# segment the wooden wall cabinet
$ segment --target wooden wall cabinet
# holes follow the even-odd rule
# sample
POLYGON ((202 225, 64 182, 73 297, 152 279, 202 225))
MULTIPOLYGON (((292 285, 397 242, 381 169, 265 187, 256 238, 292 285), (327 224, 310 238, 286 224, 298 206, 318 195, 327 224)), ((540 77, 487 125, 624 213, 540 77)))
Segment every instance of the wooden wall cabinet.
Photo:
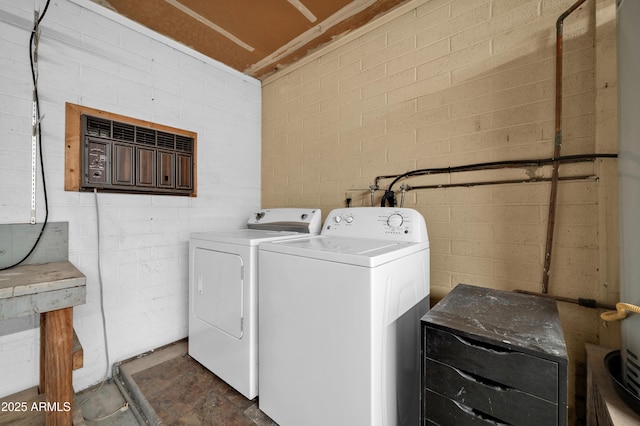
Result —
POLYGON ((156 187, 156 164, 155 160, 156 156, 154 149, 137 148, 136 151, 136 184, 140 186, 156 187))
POLYGON ((175 177, 174 173, 175 163, 175 153, 159 151, 157 153, 157 164, 158 176, 157 185, 159 188, 163 188, 167 189, 171 188, 175 188, 175 177))
POLYGON ((131 118, 74 104, 66 103, 66 114, 65 191, 92 191, 96 189, 102 191, 152 194, 196 196, 196 151, 197 137, 196 133, 131 118))
POLYGON ((121 185, 135 185, 134 174, 134 153, 135 147, 121 144, 113 144, 112 150, 113 158, 113 166, 112 175, 114 184, 121 185))

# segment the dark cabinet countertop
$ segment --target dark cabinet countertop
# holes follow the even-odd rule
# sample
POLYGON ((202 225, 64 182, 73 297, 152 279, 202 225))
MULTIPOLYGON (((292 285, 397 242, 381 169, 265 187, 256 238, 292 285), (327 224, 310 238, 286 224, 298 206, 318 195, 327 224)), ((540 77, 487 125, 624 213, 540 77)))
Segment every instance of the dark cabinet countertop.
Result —
POLYGON ((455 330, 457 334, 510 349, 532 354, 554 360, 566 362, 567 356, 563 333, 558 317, 556 302, 549 298, 527 294, 478 287, 459 283, 455 288, 428 312, 422 320, 432 326, 449 331, 455 330))

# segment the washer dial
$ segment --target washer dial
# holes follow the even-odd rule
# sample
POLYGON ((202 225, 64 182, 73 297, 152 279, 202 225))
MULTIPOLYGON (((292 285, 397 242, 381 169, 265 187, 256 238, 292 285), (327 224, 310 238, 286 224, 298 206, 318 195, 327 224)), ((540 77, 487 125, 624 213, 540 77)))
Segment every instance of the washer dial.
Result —
POLYGON ((396 213, 391 215, 387 218, 387 223, 390 227, 395 228, 400 227, 403 223, 403 219, 402 215, 396 213))

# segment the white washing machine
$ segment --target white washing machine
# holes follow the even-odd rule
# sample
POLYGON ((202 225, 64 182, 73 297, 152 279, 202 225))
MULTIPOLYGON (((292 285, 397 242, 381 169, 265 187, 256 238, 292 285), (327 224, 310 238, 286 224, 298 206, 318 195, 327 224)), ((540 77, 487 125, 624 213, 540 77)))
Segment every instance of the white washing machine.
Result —
POLYGON ((256 398, 258 391, 258 318, 257 314, 258 294, 258 245, 264 241, 286 240, 319 233, 321 226, 321 209, 300 209, 284 208, 262 210, 249 218, 246 229, 223 232, 192 233, 189 244, 189 319, 188 350, 190 355, 200 363, 249 399, 256 398))
POLYGON ((296 240, 261 244, 259 250, 260 272, 259 322, 260 336, 259 366, 260 409, 281 426, 372 426, 418 425, 420 408, 420 319, 429 308, 430 280, 429 242, 424 219, 417 211, 405 208, 372 208, 334 209, 326 219, 320 235, 296 240))

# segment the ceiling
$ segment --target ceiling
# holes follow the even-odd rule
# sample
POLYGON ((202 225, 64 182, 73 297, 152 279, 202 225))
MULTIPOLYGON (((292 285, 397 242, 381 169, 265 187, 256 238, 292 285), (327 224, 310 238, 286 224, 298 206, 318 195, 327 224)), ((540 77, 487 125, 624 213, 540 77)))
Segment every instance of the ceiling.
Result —
POLYGON ((189 0, 92 0, 153 30, 192 48, 245 74, 261 79, 303 57, 338 36, 361 26, 407 0, 189 0))

